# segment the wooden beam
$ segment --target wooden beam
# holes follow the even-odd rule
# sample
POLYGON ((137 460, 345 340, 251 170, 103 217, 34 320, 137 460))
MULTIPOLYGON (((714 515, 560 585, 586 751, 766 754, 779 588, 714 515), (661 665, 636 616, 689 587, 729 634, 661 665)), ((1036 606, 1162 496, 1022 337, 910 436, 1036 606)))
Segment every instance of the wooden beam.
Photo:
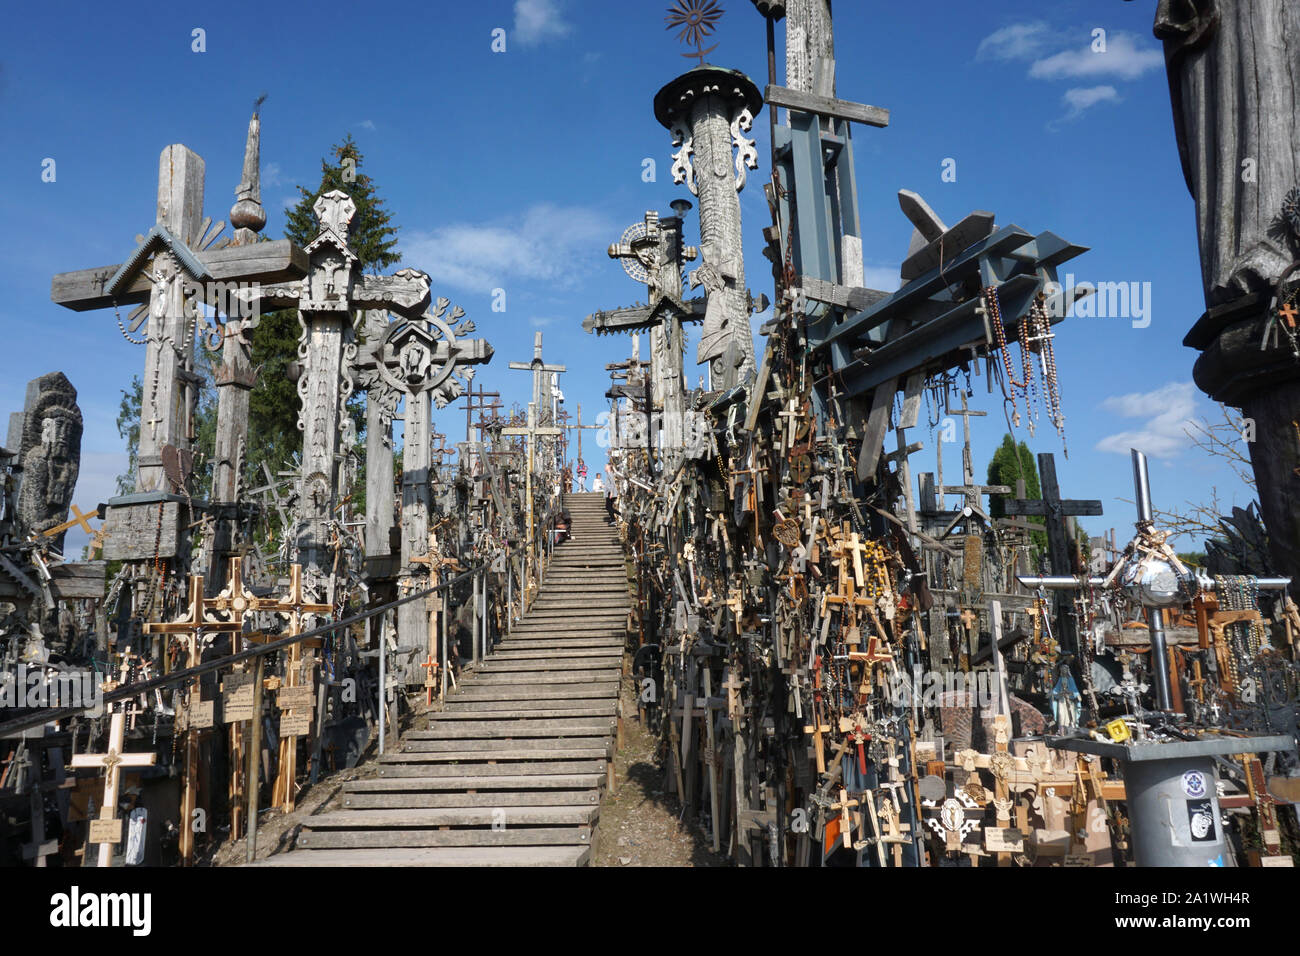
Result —
POLYGON ((780 107, 883 128, 889 125, 889 110, 882 108, 796 90, 774 85, 767 85, 764 96, 770 108, 780 107))

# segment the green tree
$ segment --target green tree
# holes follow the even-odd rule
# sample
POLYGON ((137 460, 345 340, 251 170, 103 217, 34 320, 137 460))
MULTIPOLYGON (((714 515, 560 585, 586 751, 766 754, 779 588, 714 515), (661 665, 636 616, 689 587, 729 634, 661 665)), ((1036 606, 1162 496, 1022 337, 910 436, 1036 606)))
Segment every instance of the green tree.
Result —
MULTIPOLYGON (((1023 441, 1017 443, 1008 432, 990 460, 987 471, 987 483, 991 485, 1004 485, 1016 489, 1018 480, 1023 480, 1025 485, 1025 499, 1030 500, 1041 500, 1041 487, 1034 457, 1023 441)), ((990 511, 992 518, 1006 517, 1004 496, 998 495, 990 497, 990 511)), ((1040 550, 1046 547, 1046 533, 1035 531, 1030 534, 1034 544, 1040 550)), ((1044 523, 1042 518, 1029 518, 1030 522, 1040 525, 1044 523)))
POLYGON ((138 470, 138 454, 140 431, 140 420, 142 401, 142 381, 138 375, 133 377, 129 389, 121 390, 121 399, 116 423, 116 427, 120 437, 126 441, 128 458, 128 467, 126 472, 116 477, 116 487, 118 496, 135 493, 138 470))

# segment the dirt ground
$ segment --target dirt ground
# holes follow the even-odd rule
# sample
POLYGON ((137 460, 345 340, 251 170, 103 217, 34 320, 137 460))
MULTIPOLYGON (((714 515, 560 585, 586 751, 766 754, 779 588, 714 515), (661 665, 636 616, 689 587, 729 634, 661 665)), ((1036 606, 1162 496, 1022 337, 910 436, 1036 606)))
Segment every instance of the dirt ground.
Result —
POLYGON ((665 792, 665 774, 656 757, 657 741, 637 719, 633 681, 625 678, 623 692, 624 732, 624 744, 616 756, 617 789, 615 793, 604 793, 593 852, 592 866, 626 866, 655 867, 731 866, 731 860, 713 853, 708 837, 697 824, 681 819, 681 808, 675 792, 665 792))

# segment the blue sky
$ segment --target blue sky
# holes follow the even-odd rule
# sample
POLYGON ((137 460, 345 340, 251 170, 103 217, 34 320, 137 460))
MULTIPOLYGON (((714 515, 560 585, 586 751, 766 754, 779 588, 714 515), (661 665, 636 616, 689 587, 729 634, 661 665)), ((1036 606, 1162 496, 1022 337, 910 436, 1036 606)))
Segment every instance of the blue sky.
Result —
MULTIPOLYGON (((0 412, 20 409, 26 380, 61 368, 78 389, 87 424, 77 502, 85 509, 108 497, 126 459, 114 426, 120 391, 143 366, 142 351, 119 338, 110 312, 73 313, 48 301, 51 275, 121 261, 153 223, 158 153, 181 141, 207 160, 206 213, 225 220, 234 197, 251 103, 263 90, 263 196, 270 235, 280 237, 295 184, 317 184, 320 158, 350 131, 399 226, 403 263, 429 272, 436 292, 463 306, 497 353, 476 380, 509 402, 526 401, 530 378, 505 363, 530 358, 533 331, 542 329, 546 359, 569 364, 562 385, 571 412, 581 401, 585 422, 605 408, 606 363, 627 358, 627 338, 592 338, 580 329, 585 314, 645 296, 604 251, 626 226, 688 192, 670 181, 670 137, 651 115, 654 91, 692 64, 663 23, 665 1, 511 0, 364 5, 323 1, 309 11, 253 3, 30 5, 8 20, 0 48, 0 107, 7 139, 0 151, 0 278, 7 293, 0 302, 0 412), (491 312, 491 290, 506 289, 507 312, 491 312), (495 28, 506 29, 506 52, 490 49, 495 28), (657 182, 641 178, 646 156, 657 161, 657 182), (45 158, 56 161, 56 181, 40 178, 45 158), (204 30, 205 52, 192 50, 194 29, 204 30)), ((1215 409, 1190 383, 1194 355, 1180 340, 1203 310, 1192 205, 1178 165, 1162 55, 1150 32, 1155 0, 887 3, 877 0, 840 0, 835 4, 839 96, 891 109, 888 129, 856 128, 855 147, 868 285, 892 289, 912 231, 896 202, 899 187, 919 191, 950 225, 977 208, 1034 232, 1048 229, 1092 249, 1064 268, 1081 280, 1150 283, 1150 325, 1117 318, 1072 318, 1055 329, 1070 459, 1049 427, 1026 439, 1035 451, 1055 451, 1065 495, 1102 498, 1107 513, 1085 527, 1128 529, 1134 516, 1127 447, 1134 443, 1151 454, 1157 505, 1206 499, 1212 486, 1241 505, 1251 496, 1223 467, 1189 450, 1183 423, 1215 409), (1089 49, 1098 28, 1106 30, 1106 54, 1089 49), (956 182, 940 179, 947 159, 956 160, 956 182)), ((762 86, 766 76, 763 22, 747 0, 730 0, 710 62, 744 70, 762 86)), ((748 280, 755 292, 772 292, 759 230, 769 222, 760 184, 768 177, 766 113, 753 124, 761 163, 742 195, 748 280)), ((971 404, 993 413, 974 427, 979 474, 1006 426, 980 378, 971 404)), ((914 459, 914 472, 929 469, 935 439, 923 426, 911 436, 928 447, 914 459)), ((437 419, 453 440, 464 436, 460 402, 437 419)))

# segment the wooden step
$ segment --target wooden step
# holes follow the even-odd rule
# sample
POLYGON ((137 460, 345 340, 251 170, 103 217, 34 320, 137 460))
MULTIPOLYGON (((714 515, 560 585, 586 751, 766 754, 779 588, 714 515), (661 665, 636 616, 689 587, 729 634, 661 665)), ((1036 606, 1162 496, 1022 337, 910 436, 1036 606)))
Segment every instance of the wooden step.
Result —
MULTIPOLYGON (((558 744, 558 741, 506 741, 515 745, 508 749, 493 748, 486 746, 473 750, 450 750, 426 752, 405 752, 385 754, 378 759, 385 768, 427 764, 473 763, 507 761, 566 761, 605 760, 610 754, 610 746, 581 746, 587 738, 577 738, 565 747, 554 746, 547 749, 526 746, 530 743, 558 744)), ((488 740, 487 744, 500 743, 488 740)))
POLYGON ((343 849, 304 850, 279 854, 257 862, 255 866, 343 867, 362 866, 405 867, 572 867, 588 865, 591 854, 590 846, 578 846, 391 848, 349 850, 343 849))
POLYGON ((426 828, 444 826, 490 826, 504 822, 505 826, 574 825, 592 825, 599 813, 599 807, 592 805, 560 806, 485 807, 341 810, 323 812, 304 819, 303 826, 312 830, 376 828, 426 828))
POLYGON ((584 707, 558 708, 554 707, 523 710, 477 709, 459 710, 465 704, 448 702, 446 711, 426 715, 429 720, 437 723, 468 719, 484 721, 563 718, 568 717, 615 717, 617 709, 617 701, 611 700, 607 702, 583 702, 584 707))
MULTIPOLYGON (((295 841, 295 853, 300 849, 328 850, 335 849, 357 850, 371 848, 449 847, 491 847, 514 846, 532 847, 574 845, 585 846, 591 842, 591 829, 586 826, 566 825, 558 827, 503 826, 498 828, 449 829, 405 829, 313 830, 300 833, 295 841)), ((406 809, 397 812, 408 813, 417 811, 406 809)))
POLYGON ((570 806, 599 804, 600 790, 593 788, 583 792, 561 789, 525 791, 420 793, 372 792, 344 793, 339 800, 345 809, 387 809, 420 808, 534 806, 570 806))
POLYGON ((448 695, 448 701, 543 701, 589 699, 612 699, 618 695, 618 680, 569 683, 527 684, 513 681, 488 685, 477 683, 463 686, 453 695, 448 695))
POLYGON ((453 764, 444 764, 427 762, 383 764, 377 768, 377 773, 389 777, 469 777, 551 775, 606 773, 606 763, 604 759, 581 759, 546 761, 539 761, 531 759, 513 760, 503 758, 497 762, 481 764, 470 767, 453 764))
POLYGON ((592 736, 610 733, 617 728, 612 717, 601 718, 579 717, 502 720, 484 720, 477 715, 463 715, 458 718, 453 715, 448 719, 435 721, 434 726, 424 730, 412 730, 403 736, 403 745, 421 741, 446 740, 463 740, 520 737, 544 737, 554 735, 572 736, 576 734, 592 736))
POLYGON ((462 791, 543 791, 552 789, 567 790, 600 788, 606 779, 603 768, 599 772, 583 773, 561 773, 537 772, 526 775, 510 775, 406 776, 367 778, 344 783, 343 793, 428 793, 462 791))

